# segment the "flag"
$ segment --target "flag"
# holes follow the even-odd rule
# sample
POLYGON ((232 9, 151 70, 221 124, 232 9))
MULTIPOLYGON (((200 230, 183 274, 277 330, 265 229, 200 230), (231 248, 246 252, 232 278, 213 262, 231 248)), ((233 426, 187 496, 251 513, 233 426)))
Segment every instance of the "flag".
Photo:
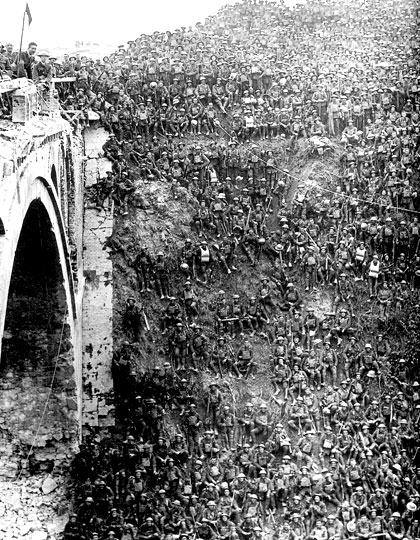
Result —
POLYGON ((25 12, 28 17, 28 25, 30 25, 32 21, 32 18, 31 11, 30 11, 28 3, 26 3, 26 5, 25 12))

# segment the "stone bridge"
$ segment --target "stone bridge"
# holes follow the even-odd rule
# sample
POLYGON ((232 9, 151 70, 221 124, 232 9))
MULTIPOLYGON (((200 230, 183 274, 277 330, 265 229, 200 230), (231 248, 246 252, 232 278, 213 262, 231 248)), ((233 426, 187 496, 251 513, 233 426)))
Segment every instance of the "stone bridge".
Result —
MULTIPOLYGON (((75 134, 72 126, 58 114, 33 115, 27 122, 0 121, 0 337, 0 477, 12 478, 21 467, 47 470, 67 463, 80 440, 82 428, 101 426, 98 416, 110 416, 102 425, 112 425, 112 381, 111 376, 112 340, 108 324, 106 343, 92 344, 92 321, 84 320, 84 313, 94 316, 86 307, 90 304, 93 289, 98 297, 100 274, 94 265, 108 255, 98 243, 98 258, 90 252, 89 268, 84 269, 84 190, 86 163, 83 136, 75 134), (84 276, 89 276, 96 272, 97 279, 93 287, 84 276), (90 329, 84 335, 84 324, 90 329), (88 353, 89 366, 85 360, 88 353)), ((97 306, 96 313, 102 309, 112 325, 112 293, 111 298, 97 306)), ((112 231, 112 216, 108 220, 109 235, 112 231)), ((111 272, 108 267, 106 278, 109 285, 111 272)))

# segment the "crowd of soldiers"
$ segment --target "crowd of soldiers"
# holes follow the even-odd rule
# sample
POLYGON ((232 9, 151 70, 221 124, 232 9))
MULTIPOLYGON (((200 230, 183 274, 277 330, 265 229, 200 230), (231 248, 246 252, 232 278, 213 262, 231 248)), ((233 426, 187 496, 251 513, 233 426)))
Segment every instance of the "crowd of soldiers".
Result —
POLYGON ((19 59, 9 46, 0 53, 0 73, 31 78, 47 86, 54 77, 67 77, 55 86, 64 111, 80 111, 78 123, 100 122, 110 135, 102 150, 113 165, 96 187, 95 203, 100 210, 115 207, 127 217, 143 184, 153 182, 169 185, 175 200, 183 187, 194 197, 196 208, 189 237, 172 257, 140 245, 129 262, 137 278, 137 295, 127 299, 122 323, 125 339, 114 358, 114 381, 122 400, 129 431, 124 441, 86 439, 72 466, 76 480, 76 510, 65 527, 64 540, 139 539, 260 540, 271 534, 282 540, 365 540, 382 536, 386 540, 419 539, 420 472, 419 443, 420 391, 410 363, 395 350, 387 334, 388 322, 420 297, 419 160, 418 9, 414 2, 358 0, 349 5, 331 1, 287 7, 274 2, 243 0, 193 28, 142 36, 100 61, 66 55, 62 63, 44 53, 37 64, 35 43, 19 59), (326 135, 343 150, 338 175, 327 186, 310 177, 307 190, 297 195, 291 209, 287 202, 298 181, 286 167, 299 139, 312 141, 322 158, 326 135), (132 369, 153 325, 147 303, 151 297, 161 308, 159 338, 166 361, 139 375, 132 369), (250 382, 262 375, 259 349, 268 350, 269 401, 257 397, 238 405, 230 384, 234 377, 250 382), (265 267, 259 282, 246 292, 212 291, 216 283, 233 281, 245 267, 265 267), (331 311, 321 315, 314 299, 321 288, 332 298, 331 311), (361 332, 360 303, 367 299, 374 328, 361 332), (214 293, 212 306, 203 305, 202 292, 214 293))

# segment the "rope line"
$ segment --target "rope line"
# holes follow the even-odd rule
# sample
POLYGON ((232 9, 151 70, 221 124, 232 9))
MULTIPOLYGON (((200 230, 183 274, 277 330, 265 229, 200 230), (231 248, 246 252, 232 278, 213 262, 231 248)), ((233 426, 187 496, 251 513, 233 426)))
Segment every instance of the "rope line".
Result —
MULTIPOLYGON (((351 199, 361 203, 364 203, 370 205, 375 205, 379 207, 384 207, 388 209, 393 209, 399 212, 408 212, 413 214, 420 215, 420 211, 403 208, 374 201, 369 201, 365 199, 357 198, 350 195, 343 193, 341 193, 338 195, 342 198, 351 199)), ((237 140, 237 144, 244 148, 246 152, 257 157, 262 163, 268 166, 268 163, 257 154, 247 147, 241 142, 237 140)), ((297 181, 301 181, 297 176, 293 175, 286 169, 282 169, 277 166, 269 166, 278 172, 283 173, 297 181)), ((312 189, 319 189, 319 190, 337 195, 337 193, 332 190, 319 185, 315 185, 317 186, 312 186, 312 189)), ((222 125, 217 126, 230 138, 232 137, 222 125)), ((338 175, 333 175, 338 177, 338 175)))
POLYGON ((49 402, 51 397, 56 374, 61 347, 63 338, 64 331, 64 327, 66 323, 67 312, 66 310, 63 320, 61 331, 59 344, 54 366, 54 368, 50 385, 49 390, 42 414, 36 431, 35 436, 27 455, 24 461, 18 476, 17 475, 16 481, 19 481, 22 475, 22 474, 28 463, 29 459, 38 440, 39 433, 42 426, 49 402))

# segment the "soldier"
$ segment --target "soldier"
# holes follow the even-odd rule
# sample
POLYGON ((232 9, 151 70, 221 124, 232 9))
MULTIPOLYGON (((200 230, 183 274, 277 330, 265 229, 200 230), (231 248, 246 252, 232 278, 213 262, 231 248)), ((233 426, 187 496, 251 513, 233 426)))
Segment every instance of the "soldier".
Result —
POLYGON ((305 290, 311 292, 315 289, 317 273, 318 263, 317 257, 314 253, 314 246, 307 246, 307 252, 303 255, 301 264, 302 264, 304 270, 306 287, 305 290))
POLYGON ((135 298, 131 297, 126 300, 126 309, 124 314, 123 321, 124 328, 130 338, 135 342, 139 342, 143 340, 143 336, 146 325, 145 324, 146 319, 145 318, 144 307, 140 304, 137 303, 135 298))
POLYGON ((161 300, 164 300, 165 298, 169 298, 169 272, 168 268, 167 263, 164 258, 164 255, 162 251, 157 253, 157 258, 153 266, 153 271, 157 292, 161 300))
POLYGON ((318 282, 322 285, 330 284, 334 280, 335 276, 333 260, 327 251, 326 246, 322 246, 320 249, 318 260, 317 274, 318 282))
POLYGON ((209 385, 207 399, 207 415, 210 421, 210 425, 214 430, 217 426, 217 419, 218 415, 222 402, 222 395, 215 382, 211 382, 209 385))
POLYGON ((196 259, 201 272, 203 283, 207 284, 208 276, 210 267, 212 262, 212 258, 211 254, 210 249, 206 240, 202 240, 198 249, 196 253, 196 259))
POLYGON ((177 322, 175 326, 169 341, 170 347, 170 355, 173 360, 175 369, 184 368, 186 367, 186 361, 188 349, 189 338, 189 334, 187 330, 181 322, 177 322))
MULTIPOLYGON (((312 456, 314 449, 314 442, 313 438, 314 432, 308 430, 304 431, 302 435, 297 442, 296 449, 296 455, 297 465, 298 469, 302 469, 302 473, 307 472, 307 467, 311 466, 313 461, 312 456)), ((302 483, 302 476, 300 480, 302 483)))
POLYGON ((354 317, 352 304, 353 292, 353 288, 348 278, 347 273, 341 273, 337 282, 336 289, 336 294, 333 305, 335 311, 337 311, 338 305, 342 302, 348 305, 350 309, 351 316, 354 317))
POLYGON ((235 321, 238 325, 238 327, 241 334, 244 332, 243 319, 244 317, 243 308, 241 304, 239 295, 234 294, 232 298, 232 302, 230 311, 231 311, 232 322, 231 325, 231 335, 234 336, 234 331, 235 321))
POLYGON ((188 268, 188 272, 195 278, 196 277, 195 272, 195 249, 191 239, 187 238, 180 252, 180 265, 187 264, 188 268))
POLYGON ((254 374, 256 371, 256 365, 253 358, 253 349, 251 344, 248 339, 245 339, 242 346, 239 350, 237 356, 237 368, 240 374, 247 379, 250 375, 254 380, 255 376, 254 374))
POLYGON ((385 224, 381 231, 382 247, 382 252, 388 254, 388 256, 393 258, 394 254, 396 238, 396 230, 392 222, 392 218, 388 216, 385 220, 385 224))
POLYGON ((337 377, 337 364, 338 360, 335 351, 331 348, 331 344, 330 340, 324 340, 324 348, 321 354, 320 360, 321 364, 321 371, 322 385, 326 384, 327 371, 330 371, 332 379, 332 385, 335 386, 337 377))
POLYGON ((378 282, 380 271, 380 264, 378 255, 374 254, 372 259, 368 266, 367 273, 368 271, 370 299, 371 298, 377 297, 378 282))
POLYGON ((410 234, 409 229, 405 220, 402 220, 396 230, 396 255, 399 256, 403 253, 407 258, 409 254, 410 234))
POLYGON ((321 388, 321 365, 320 360, 315 350, 311 349, 308 356, 304 359, 303 364, 303 369, 307 375, 309 384, 315 387, 320 390, 321 388))
POLYGON ((236 419, 234 413, 231 409, 229 405, 225 405, 220 411, 218 415, 217 425, 219 434, 224 448, 231 449, 233 446, 235 423, 236 419))
POLYGON ((334 417, 338 409, 339 397, 337 392, 335 392, 332 386, 328 386, 325 393, 322 397, 320 401, 320 405, 322 413, 324 428, 327 426, 331 426, 331 423, 334 423, 334 417))
POLYGON ((209 358, 208 347, 208 339, 202 330, 202 325, 193 325, 193 334, 191 337, 189 346, 191 355, 192 364, 194 369, 208 369, 209 358))
POLYGON ((274 396, 278 395, 281 391, 282 388, 285 393, 285 403, 287 399, 288 388, 289 382, 291 375, 291 371, 289 367, 285 363, 283 357, 278 357, 275 361, 273 368, 273 374, 271 378, 275 391, 274 396))
POLYGON ((253 419, 253 427, 251 430, 251 437, 254 444, 256 444, 258 436, 262 436, 266 439, 270 435, 272 427, 272 418, 265 403, 262 403, 259 408, 255 413, 253 419))
POLYGON ((218 333, 222 332, 227 333, 230 331, 232 323, 232 311, 231 306, 227 302, 227 298, 223 297, 216 310, 216 330, 218 333))
POLYGON ((162 322, 162 333, 164 334, 182 320, 181 313, 181 309, 177 302, 175 297, 170 297, 169 302, 163 313, 162 322))
POLYGON ((197 294, 193 288, 191 281, 187 280, 184 284, 184 288, 182 293, 186 314, 189 319, 193 319, 197 318, 199 314, 198 307, 198 298, 197 294))
POLYGON ((211 358, 211 362, 209 366, 212 371, 215 375, 220 375, 220 377, 223 377, 223 367, 228 368, 232 365, 233 361, 231 357, 231 353, 227 344, 224 336, 219 336, 213 348, 211 358))
POLYGON ((378 364, 376 358, 376 356, 370 343, 365 343, 365 349, 358 356, 357 360, 361 376, 371 370, 378 372, 378 364))
POLYGON ((387 281, 384 281, 382 285, 378 291, 377 298, 379 306, 379 319, 384 320, 388 318, 393 298, 393 291, 389 287, 387 281))
POLYGON ((143 246, 139 251, 134 261, 134 268, 136 272, 137 276, 138 283, 140 290, 140 294, 146 291, 150 291, 150 278, 152 270, 152 259, 146 246, 143 246))
POLYGON ((104 208, 105 201, 108 200, 108 209, 110 209, 112 205, 112 199, 114 187, 114 181, 115 179, 112 171, 106 171, 106 177, 98 181, 96 185, 97 193, 97 208, 100 209, 104 208))
POLYGON ((288 283, 281 307, 282 310, 288 310, 292 314, 297 309, 298 309, 301 303, 301 296, 292 282, 288 283))
POLYGON ((346 379, 350 379, 350 377, 354 377, 356 372, 358 359, 360 352, 360 348, 356 341, 356 336, 351 336, 343 351, 343 355, 344 363, 343 368, 346 379))
POLYGON ((364 280, 365 271, 366 269, 368 252, 364 242, 360 242, 356 248, 355 255, 355 269, 354 269, 356 276, 354 281, 364 280))
POLYGON ((305 427, 311 424, 308 409, 304 402, 303 397, 298 396, 292 405, 289 412, 289 417, 288 424, 291 429, 301 432, 305 427))
POLYGON ((307 312, 303 320, 303 324, 304 334, 306 341, 307 350, 312 350, 314 340, 319 331, 319 321, 318 317, 314 313, 314 307, 308 307, 307 312))

